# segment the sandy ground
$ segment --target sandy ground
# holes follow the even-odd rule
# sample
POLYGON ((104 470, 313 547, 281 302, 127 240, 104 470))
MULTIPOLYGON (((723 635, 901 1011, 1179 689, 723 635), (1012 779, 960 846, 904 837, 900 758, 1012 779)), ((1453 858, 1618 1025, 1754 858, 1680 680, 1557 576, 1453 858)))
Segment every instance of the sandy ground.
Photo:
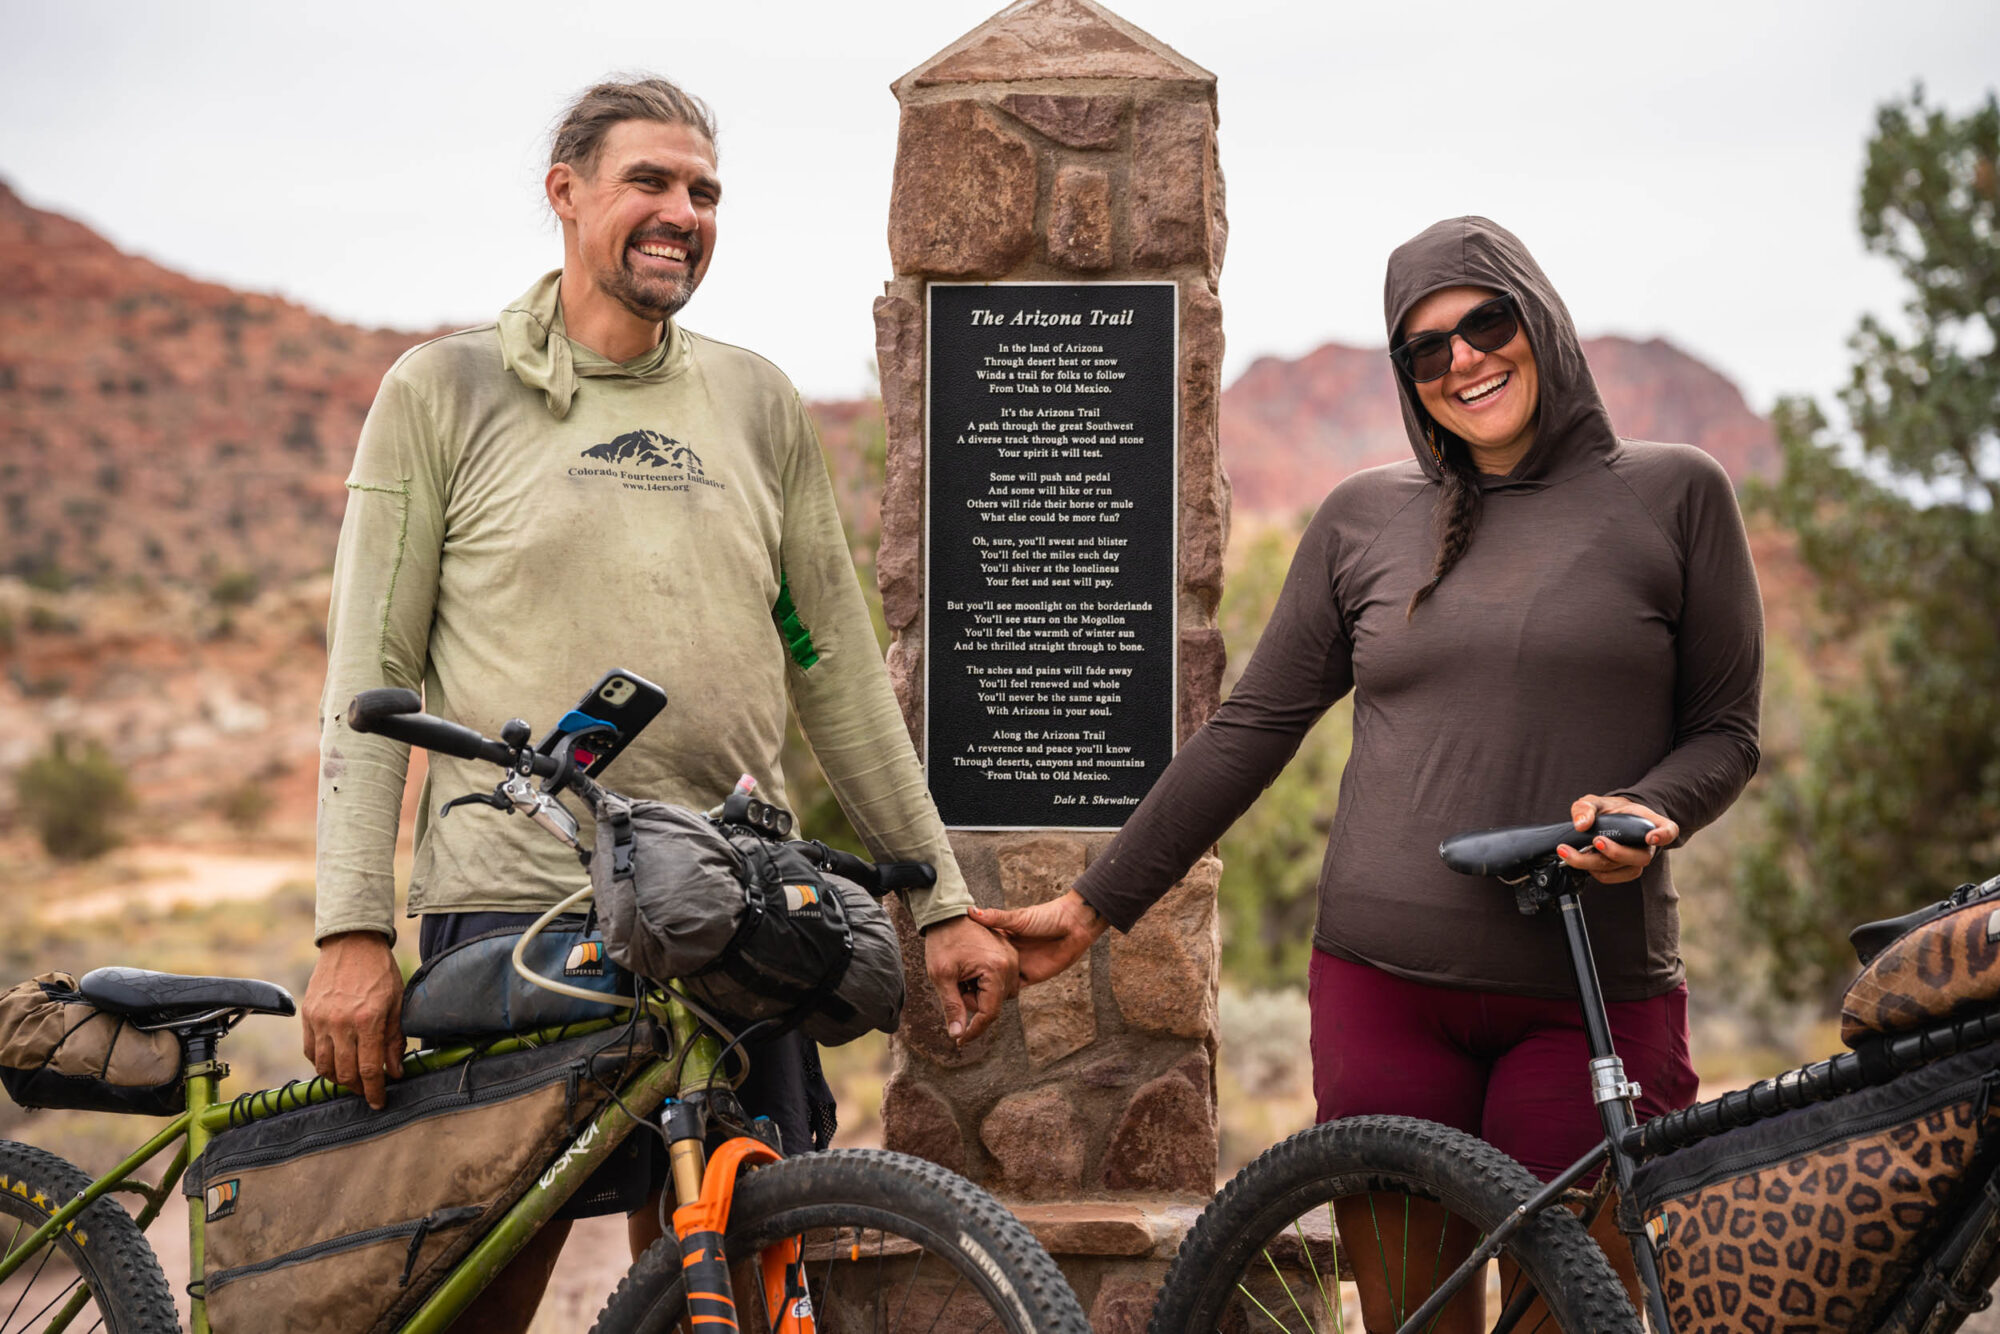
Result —
POLYGON ((309 855, 250 855, 159 845, 140 845, 120 851, 119 862, 129 873, 128 883, 50 899, 41 911, 45 919, 59 915, 66 921, 107 917, 141 906, 161 912, 178 906, 261 899, 289 882, 312 880, 313 865, 309 855))

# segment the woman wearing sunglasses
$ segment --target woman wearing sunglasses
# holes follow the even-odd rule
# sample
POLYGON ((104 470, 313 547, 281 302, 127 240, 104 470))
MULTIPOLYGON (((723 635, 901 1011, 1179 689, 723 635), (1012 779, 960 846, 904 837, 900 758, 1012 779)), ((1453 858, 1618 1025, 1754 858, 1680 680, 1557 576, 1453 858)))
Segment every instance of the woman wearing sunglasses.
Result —
POLYGON ((1028 983, 1063 969, 1110 925, 1128 929, 1271 782, 1325 709, 1353 689, 1353 740, 1322 873, 1310 981, 1313 1067, 1319 1119, 1383 1112, 1428 1118, 1485 1137, 1547 1180, 1602 1137, 1581 1071, 1588 1062, 1561 931, 1519 914, 1505 886, 1450 873, 1435 856, 1440 839, 1459 830, 1546 822, 1567 810, 1582 830, 1603 810, 1637 813, 1659 826, 1642 850, 1580 840, 1563 856, 1605 885, 1587 901, 1615 1038, 1648 1118, 1694 1098, 1670 849, 1719 816, 1756 769, 1763 626, 1757 585, 1731 482, 1715 461, 1692 447, 1619 440, 1593 382, 1568 311, 1524 245, 1490 220, 1469 217, 1440 222, 1396 250, 1387 265, 1386 326, 1413 459, 1350 476, 1325 500, 1302 539, 1273 617, 1232 695, 1179 753, 1124 828, 1065 897, 1025 912, 979 912, 982 922, 1013 932, 1028 983))

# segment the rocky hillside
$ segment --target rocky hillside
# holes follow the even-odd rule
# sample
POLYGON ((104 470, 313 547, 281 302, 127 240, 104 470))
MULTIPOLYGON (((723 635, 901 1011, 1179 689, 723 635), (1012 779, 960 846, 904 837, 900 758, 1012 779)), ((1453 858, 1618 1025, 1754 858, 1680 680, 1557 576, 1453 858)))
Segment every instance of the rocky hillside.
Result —
POLYGON ((0 505, 6 515, 0 569, 48 582, 126 574, 204 582, 252 573, 270 580, 306 573, 326 564, 343 503, 345 462, 382 372, 413 335, 349 327, 284 301, 196 281, 119 250, 78 222, 28 206, 0 183, 0 505))
MULTIPOLYGON (((1381 350, 1328 344, 1294 361, 1268 357, 1255 361, 1223 394, 1221 426, 1225 459, 1239 512, 1287 514, 1312 506, 1341 479, 1361 468, 1406 458, 1410 453, 1389 362, 1381 350)), ((1585 341, 1586 354, 1617 430, 1627 437, 1698 444, 1723 463, 1734 478, 1771 474, 1777 462, 1770 424, 1751 410, 1736 387, 1721 374, 1663 340, 1638 341, 1607 336, 1585 341)))

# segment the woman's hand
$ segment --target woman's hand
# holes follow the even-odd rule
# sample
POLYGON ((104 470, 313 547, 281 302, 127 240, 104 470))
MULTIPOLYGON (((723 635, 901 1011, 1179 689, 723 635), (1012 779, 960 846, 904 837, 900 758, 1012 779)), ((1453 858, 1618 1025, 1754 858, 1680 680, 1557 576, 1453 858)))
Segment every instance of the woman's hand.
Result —
POLYGON ((1059 974, 1087 952, 1109 925, 1074 889, 1058 898, 1029 908, 1005 910, 974 907, 970 911, 974 920, 1011 940, 1019 957, 1019 979, 1025 986, 1041 982, 1059 974))
POLYGON ((1579 831, 1590 829, 1600 814, 1613 813, 1634 815, 1650 821, 1656 826, 1646 837, 1644 847, 1629 847, 1600 836, 1584 848, 1567 845, 1558 848, 1558 854, 1569 867, 1592 875, 1600 883, 1613 884, 1637 879, 1653 859, 1658 849, 1671 845, 1680 836, 1677 824, 1667 817, 1627 798, 1587 795, 1574 802, 1571 811, 1573 823, 1579 831))

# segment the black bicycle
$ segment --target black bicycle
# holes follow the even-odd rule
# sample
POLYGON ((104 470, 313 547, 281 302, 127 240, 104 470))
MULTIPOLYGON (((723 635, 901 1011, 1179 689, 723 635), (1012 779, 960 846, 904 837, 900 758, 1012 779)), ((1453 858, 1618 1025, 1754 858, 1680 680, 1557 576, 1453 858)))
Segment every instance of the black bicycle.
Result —
MULTIPOLYGON (((1589 1081, 1606 1139, 1546 1184, 1490 1144, 1436 1123, 1398 1116, 1364 1116, 1321 1124, 1282 1141, 1245 1168, 1213 1199, 1181 1246, 1154 1312, 1152 1334, 1268 1331, 1403 1334, 1561 1329, 1572 1334, 1638 1334, 1642 1327, 1627 1290, 1588 1231, 1608 1206, 1633 1255, 1641 1301, 1656 1332, 1871 1330, 1901 1334, 1948 1334, 1990 1301, 1986 1290, 2000 1273, 2000 1101, 2000 1010, 1939 1020, 1640 1124, 1633 1109, 1638 1094, 1614 1048, 1584 917, 1585 875, 1562 864, 1555 847, 1599 834, 1638 847, 1653 825, 1634 816, 1603 815, 1587 836, 1565 823, 1463 834, 1444 841, 1439 854, 1455 871, 1509 882, 1523 914, 1558 910, 1567 939, 1590 1052, 1589 1081)), ((1996 905, 1985 927, 2000 950, 2000 877, 1950 901, 1996 905)), ((1857 929, 1864 955, 1911 919, 1857 929)))

